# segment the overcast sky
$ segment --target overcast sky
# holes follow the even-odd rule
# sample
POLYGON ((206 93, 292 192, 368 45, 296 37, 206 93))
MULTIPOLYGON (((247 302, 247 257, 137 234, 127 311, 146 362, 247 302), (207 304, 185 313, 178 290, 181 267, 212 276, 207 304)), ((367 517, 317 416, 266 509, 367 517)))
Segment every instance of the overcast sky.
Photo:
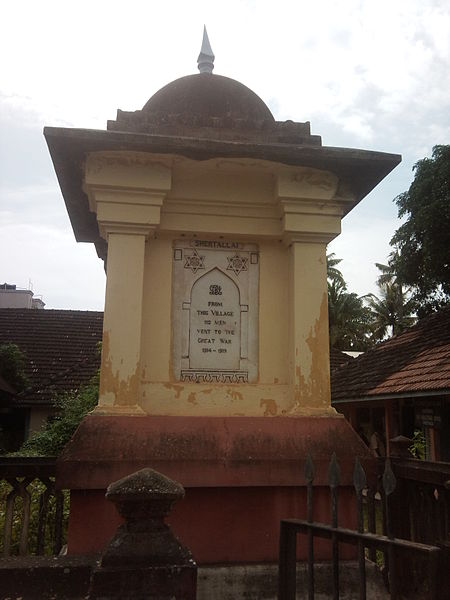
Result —
POLYGON ((48 308, 103 309, 105 277, 102 264, 91 244, 76 244, 42 132, 44 125, 105 129, 107 119, 114 119, 117 109, 140 110, 150 96, 169 81, 197 71, 196 64, 205 22, 216 59, 214 72, 237 79, 252 89, 267 103, 277 120, 311 121, 311 132, 322 136, 323 145, 368 149, 403 154, 403 162, 343 220, 343 233, 329 247, 342 261, 341 267, 351 290, 361 295, 375 290, 376 262, 386 262, 390 239, 399 224, 393 198, 410 187, 413 163, 430 154, 434 144, 450 144, 450 3, 446 0, 354 0, 303 2, 254 0, 250 1, 142 1, 2 0, 0 91, 0 281, 27 287, 30 279, 35 293, 42 296, 48 308))

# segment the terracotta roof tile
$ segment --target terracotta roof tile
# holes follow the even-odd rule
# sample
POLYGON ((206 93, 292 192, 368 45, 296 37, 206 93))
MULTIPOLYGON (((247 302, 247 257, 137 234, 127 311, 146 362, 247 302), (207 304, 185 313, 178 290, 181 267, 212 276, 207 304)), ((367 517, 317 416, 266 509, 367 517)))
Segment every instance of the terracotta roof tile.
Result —
POLYGON ((332 401, 362 398, 372 396, 411 392, 434 391, 450 392, 450 309, 445 309, 421 320, 413 327, 399 335, 384 342, 331 373, 332 401))
POLYGON ((103 312, 88 311, 14 309, 0 309, 0 344, 15 343, 22 350, 27 360, 26 374, 30 382, 30 388, 18 396, 23 404, 38 405, 48 405, 52 403, 52 398, 57 394, 77 389, 88 382, 99 368, 100 360, 98 345, 102 338, 103 312))
POLYGON ((330 352, 330 370, 332 371, 346 364, 354 358, 345 353, 341 351, 331 347, 330 352))

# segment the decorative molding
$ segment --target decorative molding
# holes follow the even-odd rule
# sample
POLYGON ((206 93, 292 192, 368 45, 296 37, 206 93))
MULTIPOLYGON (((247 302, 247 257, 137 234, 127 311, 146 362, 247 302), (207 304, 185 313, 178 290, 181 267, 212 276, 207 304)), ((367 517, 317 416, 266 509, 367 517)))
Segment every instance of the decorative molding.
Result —
POLYGON ((134 235, 139 235, 143 236, 147 239, 152 239, 155 235, 156 226, 144 225, 137 223, 126 223, 106 222, 102 221, 99 225, 99 230, 103 239, 108 240, 108 236, 111 234, 134 235))
POLYGON ((196 249, 193 249, 191 256, 185 253, 185 258, 184 269, 190 269, 195 275, 198 270, 204 270, 205 268, 204 261, 206 256, 202 255, 199 255, 196 249))
POLYGON ((148 153, 140 152, 101 151, 89 153, 85 165, 85 173, 86 177, 100 173, 103 169, 111 167, 115 168, 120 167, 149 167, 159 169, 170 169, 171 165, 171 160, 161 158, 157 160, 148 153))
POLYGON ((292 181, 310 187, 319 188, 327 192, 335 193, 338 180, 337 176, 331 173, 311 168, 305 168, 294 173, 292 177, 292 181))
POLYGON ((248 371, 231 371, 209 370, 189 369, 181 370, 181 375, 180 379, 182 382, 199 383, 248 383, 248 371))
POLYGON ((226 270, 230 270, 234 272, 237 277, 241 271, 248 271, 248 258, 242 256, 236 253, 232 256, 227 257, 228 265, 226 270))
POLYGON ((305 167, 298 167, 279 171, 277 183, 277 189, 276 193, 280 201, 284 200, 288 200, 296 202, 301 202, 305 200, 324 201, 331 201, 335 195, 338 188, 339 178, 335 174, 325 170, 305 167))

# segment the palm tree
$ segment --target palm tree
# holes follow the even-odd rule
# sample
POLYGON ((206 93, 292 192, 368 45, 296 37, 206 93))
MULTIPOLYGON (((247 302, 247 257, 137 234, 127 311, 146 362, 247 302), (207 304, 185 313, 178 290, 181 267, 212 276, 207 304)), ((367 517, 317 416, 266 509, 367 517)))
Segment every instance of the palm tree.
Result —
POLYGON ((395 262, 399 252, 396 250, 389 255, 389 260, 387 265, 375 263, 380 272, 377 282, 380 292, 380 298, 373 294, 368 297, 368 306, 371 311, 373 320, 373 334, 376 340, 380 341, 389 335, 396 335, 414 324, 415 318, 413 314, 416 306, 411 298, 410 290, 404 287, 395 270, 395 262))
POLYGON ((363 351, 372 345, 370 335, 371 331, 370 327, 371 315, 370 310, 364 306, 364 297, 360 297, 355 293, 351 293, 347 292, 345 281, 338 279, 328 282, 328 302, 330 346, 337 349, 363 351))
POLYGON ((327 265, 327 279, 331 282, 338 282, 342 284, 346 289, 346 283, 343 276, 341 271, 336 266, 341 263, 343 259, 336 258, 335 253, 330 253, 326 255, 327 265))

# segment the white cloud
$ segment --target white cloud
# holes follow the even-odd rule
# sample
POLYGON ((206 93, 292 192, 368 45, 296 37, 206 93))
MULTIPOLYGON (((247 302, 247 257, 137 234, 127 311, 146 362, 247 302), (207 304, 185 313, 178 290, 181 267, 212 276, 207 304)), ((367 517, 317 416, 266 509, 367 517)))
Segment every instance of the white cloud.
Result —
POLYGON ((15 223, 1 227, 0 244, 0 256, 2 256, 1 282, 14 283, 23 288, 27 287, 30 279, 33 283, 34 293, 42 296, 47 308, 70 308, 80 310, 103 310, 105 281, 102 261, 96 257, 94 246, 85 244, 76 244, 70 231, 48 227, 15 223))
POLYGON ((138 110, 156 90, 177 77, 195 72, 203 24, 207 25, 216 60, 216 72, 238 79, 253 89, 269 104, 277 119, 311 120, 312 132, 322 135, 324 144, 402 153, 405 163, 343 221, 343 234, 335 243, 336 254, 344 258, 343 270, 362 294, 373 288, 376 272, 370 264, 387 259, 389 239, 397 225, 392 199, 410 186, 412 164, 430 152, 433 145, 450 141, 450 6, 446 0, 349 0, 300 3, 296 0, 229 0, 226 4, 203 0, 154 2, 131 0, 125 5, 118 0, 40 0, 5 0, 2 4, 2 31, 0 53, 4 57, 0 87, 0 196, 0 241, 9 254, 6 268, 2 253, 2 271, 10 282, 34 280, 50 305, 102 306, 103 286, 84 286, 82 273, 96 281, 102 266, 93 249, 75 243, 42 133, 43 125, 105 128, 107 119, 115 118, 116 109, 138 110))
POLYGON ((354 292, 361 296, 370 293, 378 293, 376 282, 379 272, 374 263, 387 264, 388 255, 393 250, 388 244, 395 230, 399 225, 398 219, 380 218, 373 218, 369 219, 359 216, 354 217, 350 214, 342 222, 342 234, 328 245, 328 252, 334 252, 337 258, 341 258, 342 262, 339 266, 348 285, 349 291, 354 292))

